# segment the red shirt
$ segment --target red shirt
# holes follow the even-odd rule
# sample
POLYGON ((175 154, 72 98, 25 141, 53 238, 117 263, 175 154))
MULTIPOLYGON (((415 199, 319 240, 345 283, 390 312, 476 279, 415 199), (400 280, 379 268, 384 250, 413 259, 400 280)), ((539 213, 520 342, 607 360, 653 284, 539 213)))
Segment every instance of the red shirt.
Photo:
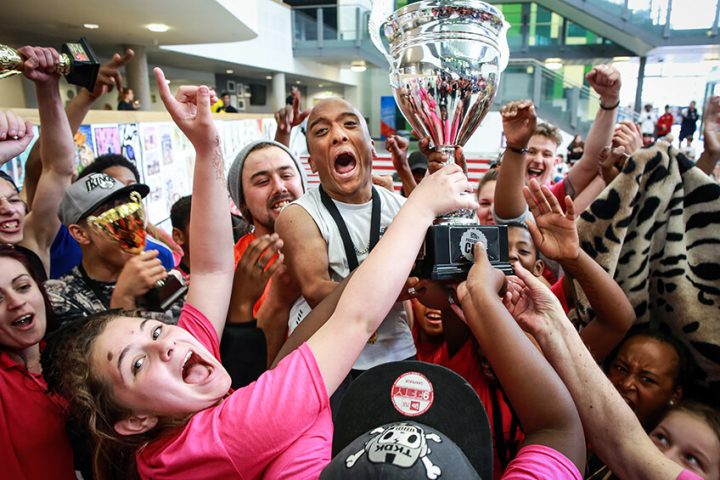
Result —
POLYGON ((566 296, 565 297, 565 292, 563 288, 563 281, 564 277, 562 277, 550 287, 550 289, 554 295, 558 298, 566 314, 571 310, 569 309, 566 296))
POLYGON ((495 436, 496 426, 495 427, 494 408, 495 404, 499 407, 504 443, 508 450, 506 454, 509 458, 513 456, 511 444, 515 445, 514 451, 518 450, 525 437, 520 429, 517 420, 513 421, 513 415, 500 390, 492 385, 485 373, 484 368, 473 339, 469 338, 457 353, 451 358, 448 354, 446 343, 423 343, 418 340, 414 326, 413 331, 416 343, 418 360, 441 365, 454 371, 464 378, 475 390, 480 398, 487 413, 493 436, 493 479, 498 480, 502 478, 504 469, 498 455, 500 454, 495 436))
POLYGON ((674 116, 670 113, 666 113, 658 118, 657 123, 657 134, 659 137, 664 136, 670 133, 672 126, 674 122, 674 116))
MULTIPOLYGON (((250 232, 239 239, 237 243, 234 246, 234 257, 235 267, 236 269, 240 260, 252 241, 256 239, 255 233, 250 232)), ((257 313, 265 299, 269 291, 272 279, 269 279, 262 295, 253 307, 253 316, 256 317, 257 313)), ((270 266, 275 260, 275 256, 268 262, 267 266, 270 266)))
POLYGON ((47 387, 42 375, 29 373, 24 366, 14 361, 6 351, 0 351, 0 459, 0 477, 11 479, 39 479, 43 478, 66 479, 75 479, 72 450, 65 431, 65 426, 67 417, 64 400, 56 396, 52 398, 46 393, 47 387))

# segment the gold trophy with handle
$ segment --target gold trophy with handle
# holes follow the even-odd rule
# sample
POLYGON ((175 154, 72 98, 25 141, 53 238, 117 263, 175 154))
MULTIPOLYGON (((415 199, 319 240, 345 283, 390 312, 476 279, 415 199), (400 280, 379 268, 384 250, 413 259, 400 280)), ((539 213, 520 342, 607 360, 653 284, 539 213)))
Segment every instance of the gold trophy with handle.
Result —
MULTIPOLYGON (((90 46, 84 37, 76 43, 65 43, 61 49, 60 62, 56 69, 57 74, 64 75, 69 84, 77 85, 92 90, 96 81, 100 65, 90 46)), ((23 73, 24 58, 17 50, 5 45, 0 45, 0 79, 23 73)))

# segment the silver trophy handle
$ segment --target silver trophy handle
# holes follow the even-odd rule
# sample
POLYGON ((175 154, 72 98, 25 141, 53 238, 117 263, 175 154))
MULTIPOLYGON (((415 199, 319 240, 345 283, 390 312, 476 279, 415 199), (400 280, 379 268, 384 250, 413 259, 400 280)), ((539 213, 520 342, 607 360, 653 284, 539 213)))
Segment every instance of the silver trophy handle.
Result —
POLYGON ((393 0, 373 0, 371 13, 368 24, 368 27, 371 39, 376 48, 384 55, 390 65, 394 63, 381 38, 381 30, 388 18, 393 12, 393 0))

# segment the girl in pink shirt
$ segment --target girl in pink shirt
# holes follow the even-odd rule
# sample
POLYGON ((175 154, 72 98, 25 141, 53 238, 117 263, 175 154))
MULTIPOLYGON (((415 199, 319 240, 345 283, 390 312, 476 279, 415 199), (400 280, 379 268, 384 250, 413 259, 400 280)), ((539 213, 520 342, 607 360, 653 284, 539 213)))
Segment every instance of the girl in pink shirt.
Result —
MULTIPOLYGON (((114 312, 88 318, 76 334, 62 340, 53 359, 57 389, 70 399, 74 413, 86 422, 97 443, 95 467, 99 477, 186 478, 315 478, 329 460, 331 431, 328 397, 340 385, 368 340, 384 318, 403 287, 427 229, 437 215, 461 208, 476 208, 473 199, 460 193, 472 189, 459 166, 448 166, 418 186, 373 251, 350 280, 332 316, 316 333, 255 383, 232 393, 230 377, 219 361, 218 342, 227 314, 234 272, 231 227, 218 133, 210 116, 211 94, 206 87, 182 87, 173 99, 161 70, 154 70, 162 100, 175 122, 197 149, 190 223, 192 282, 178 327, 150 319, 128 317, 114 312), (383 289, 377 289, 377 278, 384 278, 383 289)), ((342 129, 346 148, 371 151, 371 140, 366 129, 341 121, 332 124, 333 135, 342 129)), ((275 235, 258 239, 244 256, 253 259, 262 270, 283 244, 275 235)), ((279 255, 272 268, 279 268, 283 254, 279 255)))

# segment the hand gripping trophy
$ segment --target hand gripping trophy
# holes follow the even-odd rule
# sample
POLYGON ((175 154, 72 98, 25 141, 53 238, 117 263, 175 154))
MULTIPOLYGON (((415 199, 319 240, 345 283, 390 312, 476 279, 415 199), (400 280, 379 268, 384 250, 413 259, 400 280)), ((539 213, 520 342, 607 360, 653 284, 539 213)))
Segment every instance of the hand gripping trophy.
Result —
MULTIPOLYGON (((94 87, 100 66, 90 46, 85 39, 81 38, 78 43, 67 43, 62 46, 60 61, 57 67, 57 73, 65 76, 68 83, 84 87, 91 91, 94 87)), ((22 73, 24 58, 14 49, 5 45, 0 45, 0 79, 22 73)))
MULTIPOLYGON (((503 71, 507 65, 509 55, 506 37, 507 24, 501 12, 493 6, 478 0, 425 0, 412 3, 387 16, 389 1, 378 0, 374 3, 369 28, 374 43, 390 63, 390 82, 397 105, 414 130, 421 136, 430 138, 436 150, 447 153, 449 163, 453 161, 455 147, 464 145, 472 135, 491 107, 503 71), (387 40, 388 49, 382 41, 381 31, 387 40)), ((478 240, 485 244, 491 262, 506 273, 513 273, 508 260, 507 232, 505 227, 477 225, 472 210, 459 210, 437 218, 429 230, 415 270, 420 277, 446 281, 464 279, 472 264, 472 247, 478 240)))

